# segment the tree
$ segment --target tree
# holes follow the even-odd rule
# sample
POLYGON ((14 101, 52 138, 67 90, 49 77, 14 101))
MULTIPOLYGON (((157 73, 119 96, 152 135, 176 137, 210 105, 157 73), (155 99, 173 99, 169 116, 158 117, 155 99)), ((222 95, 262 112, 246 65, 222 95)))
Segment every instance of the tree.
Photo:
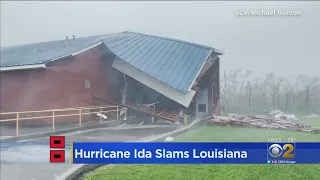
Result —
POLYGON ((256 78, 253 82, 249 81, 247 81, 247 88, 248 100, 250 115, 252 115, 253 111, 253 99, 252 95, 254 90, 255 90, 261 86, 261 84, 259 84, 259 79, 256 78))
POLYGON ((316 76, 312 76, 300 75, 298 77, 298 81, 302 87, 303 88, 304 96, 304 101, 305 109, 309 109, 312 108, 311 105, 311 98, 312 98, 317 95, 319 95, 320 91, 320 78, 316 76))
POLYGON ((221 79, 221 104, 226 105, 228 113, 238 113, 259 114, 263 111, 268 111, 272 109, 275 109, 289 113, 301 114, 310 113, 320 113, 320 76, 314 76, 298 75, 295 82, 289 78, 276 76, 274 73, 268 73, 262 78, 258 79, 253 77, 251 71, 238 69, 236 70, 228 71, 224 71, 223 76, 221 79))

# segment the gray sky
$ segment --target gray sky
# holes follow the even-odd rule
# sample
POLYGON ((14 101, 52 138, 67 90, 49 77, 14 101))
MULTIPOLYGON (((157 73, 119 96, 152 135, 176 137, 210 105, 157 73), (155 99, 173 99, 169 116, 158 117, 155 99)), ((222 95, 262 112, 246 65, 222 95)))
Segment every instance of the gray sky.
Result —
POLYGON ((1 46, 5 46, 63 39, 68 35, 74 34, 78 37, 105 34, 126 31, 130 31, 170 37, 206 45, 222 50, 226 53, 221 59, 222 69, 235 69, 239 68, 250 69, 258 75, 262 75, 267 72, 272 71, 277 75, 292 75, 302 73, 311 75, 320 73, 320 2, 200 2, 193 1, 183 2, 74 2, 23 2, 1 2, 1 46), (298 10, 302 12, 301 16, 286 16, 282 17, 276 16, 269 17, 261 16, 236 16, 235 11, 241 9, 298 10))

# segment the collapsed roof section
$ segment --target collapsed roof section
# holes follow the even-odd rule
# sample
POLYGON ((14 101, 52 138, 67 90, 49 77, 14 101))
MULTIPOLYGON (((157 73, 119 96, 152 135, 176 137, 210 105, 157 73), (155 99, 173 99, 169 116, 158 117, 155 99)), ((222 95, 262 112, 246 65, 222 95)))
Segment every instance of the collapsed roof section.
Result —
POLYGON ((104 44, 116 55, 129 64, 153 78, 170 87, 183 93, 187 93, 191 90, 191 86, 208 57, 212 53, 213 49, 209 47, 195 44, 172 39, 126 32, 126 36, 115 40, 115 38, 107 38, 103 40, 104 44))
POLYGON ((73 56, 104 43, 109 50, 117 56, 113 64, 114 68, 151 88, 169 98, 186 107, 188 107, 196 91, 191 89, 195 83, 196 79, 201 72, 209 57, 221 55, 222 53, 210 47, 183 41, 174 39, 161 37, 129 32, 81 38, 75 38, 71 40, 64 40, 25 45, 5 48, 1 49, 1 58, 0 71, 11 70, 35 68, 45 68, 47 63, 53 61, 69 56, 73 56))
POLYGON ((192 99, 195 94, 195 90, 190 90, 189 92, 185 93, 183 93, 172 88, 149 76, 146 76, 144 72, 140 71, 133 66, 119 58, 116 58, 113 63, 112 67, 125 74, 154 90, 167 97, 182 105, 186 107, 188 107, 192 99))

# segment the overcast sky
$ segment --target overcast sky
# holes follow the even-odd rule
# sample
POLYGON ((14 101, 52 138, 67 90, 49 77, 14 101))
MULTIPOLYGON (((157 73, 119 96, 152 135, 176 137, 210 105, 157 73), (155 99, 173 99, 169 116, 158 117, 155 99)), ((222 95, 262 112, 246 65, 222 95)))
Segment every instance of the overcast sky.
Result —
POLYGON ((221 50, 226 53, 221 59, 222 69, 235 69, 240 68, 249 69, 260 75, 272 71, 278 75, 311 74, 320 74, 320 2, 231 2, 199 2, 193 1, 181 2, 86 2, 1 2, 1 46, 5 46, 63 39, 74 34, 78 37, 128 31, 138 32, 175 38, 210 46, 221 50), (301 12, 301 16, 236 16, 234 11, 247 9, 290 10, 297 10, 301 12))

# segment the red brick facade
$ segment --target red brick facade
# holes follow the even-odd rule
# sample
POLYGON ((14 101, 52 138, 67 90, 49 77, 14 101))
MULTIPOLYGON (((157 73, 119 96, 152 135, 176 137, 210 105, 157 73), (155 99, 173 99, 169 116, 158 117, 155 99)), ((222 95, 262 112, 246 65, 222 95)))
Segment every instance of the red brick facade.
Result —
MULTIPOLYGON (((90 106, 94 104, 91 94, 99 95, 101 97, 112 100, 113 95, 108 94, 108 90, 105 69, 102 68, 101 52, 99 46, 90 50, 84 52, 73 57, 58 60, 49 64, 46 69, 22 70, 1 72, 1 83, 0 96, 1 94, 0 108, 1 112, 31 111, 36 110, 59 109, 64 108, 90 106), (85 82, 86 80, 90 81, 90 88, 85 88, 85 82)), ((78 121, 78 118, 70 118, 72 119, 67 121, 78 121)))

